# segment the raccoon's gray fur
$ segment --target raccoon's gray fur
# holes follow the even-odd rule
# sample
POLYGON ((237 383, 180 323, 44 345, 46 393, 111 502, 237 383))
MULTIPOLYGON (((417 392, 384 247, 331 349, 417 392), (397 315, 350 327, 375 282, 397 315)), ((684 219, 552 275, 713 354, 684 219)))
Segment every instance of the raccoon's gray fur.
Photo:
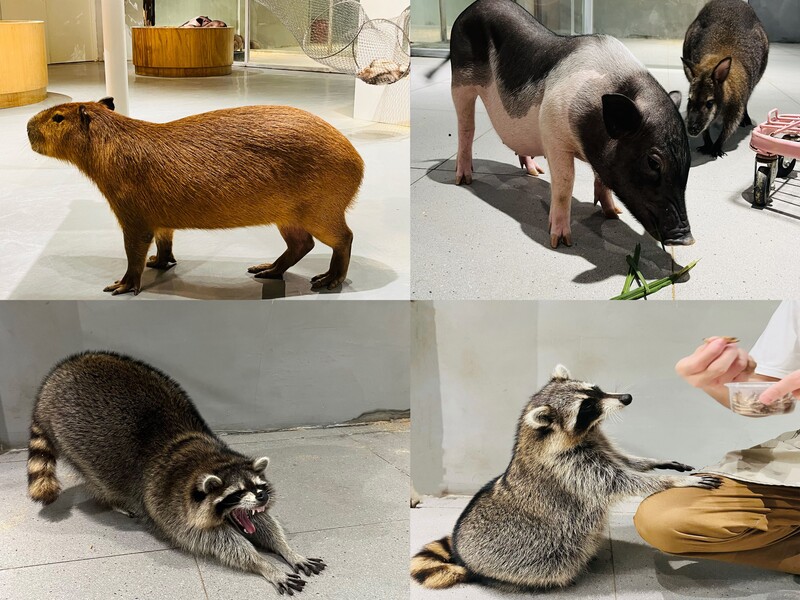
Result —
POLYGON ((596 552, 603 539, 611 502, 627 496, 648 495, 674 487, 716 488, 722 482, 714 476, 644 475, 653 469, 693 470, 682 463, 628 456, 616 449, 600 430, 599 425, 606 416, 631 402, 630 395, 605 393, 595 385, 571 379, 567 370, 559 364, 548 383, 530 399, 519 420, 515 445, 511 461, 504 473, 484 486, 474 497, 458 519, 452 535, 427 545, 411 560, 411 576, 428 588, 444 588, 465 582, 483 583, 509 591, 531 591, 570 585, 596 552))
POLYGON ((150 528, 184 550, 197 555, 213 556, 227 566, 262 575, 282 594, 301 591, 306 583, 297 573, 316 574, 326 568, 322 560, 300 556, 290 548, 280 525, 268 511, 274 503, 273 488, 263 475, 270 459, 247 457, 231 449, 209 429, 188 396, 174 380, 143 362, 109 352, 89 352, 66 358, 49 373, 39 391, 31 423, 28 464, 29 494, 33 500, 47 504, 56 501, 61 490, 55 475, 56 458, 65 459, 81 473, 90 492, 98 500, 121 512, 141 518, 150 528), (257 548, 279 554, 295 572, 286 574, 260 555, 257 548))
POLYGON ((703 132, 704 144, 697 150, 713 156, 723 156, 722 145, 738 126, 752 125, 747 109, 749 98, 766 69, 769 49, 768 37, 754 10, 743 0, 711 0, 701 10, 688 29, 684 41, 682 59, 686 76, 690 84, 687 113, 687 127, 690 135, 695 136, 703 132), (716 142, 712 142, 709 131, 710 125, 719 114, 722 118, 722 130, 716 142))

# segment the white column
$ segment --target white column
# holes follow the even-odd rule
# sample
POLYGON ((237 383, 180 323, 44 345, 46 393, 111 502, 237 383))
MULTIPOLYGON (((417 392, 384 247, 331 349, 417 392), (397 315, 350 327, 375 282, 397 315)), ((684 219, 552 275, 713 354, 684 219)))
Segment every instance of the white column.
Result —
POLYGON ((102 0, 102 19, 106 91, 107 95, 114 98, 116 111, 125 115, 129 115, 128 71, 127 66, 126 41, 124 0, 102 0))

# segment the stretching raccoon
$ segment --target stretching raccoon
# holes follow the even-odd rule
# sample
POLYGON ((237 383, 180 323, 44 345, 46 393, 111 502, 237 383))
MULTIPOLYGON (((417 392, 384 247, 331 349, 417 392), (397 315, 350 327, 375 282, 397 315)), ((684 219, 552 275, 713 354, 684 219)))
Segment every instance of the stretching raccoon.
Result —
POLYGON ((90 493, 98 500, 123 513, 141 518, 150 528, 184 550, 197 555, 213 556, 226 565, 263 576, 282 594, 302 591, 306 582, 297 574, 301 571, 308 576, 320 573, 327 565, 320 559, 303 557, 290 548, 280 525, 268 512, 274 502, 273 487, 263 476, 270 459, 264 457, 253 459, 231 449, 210 430, 182 388, 168 376, 146 364, 121 355, 104 352, 89 352, 66 358, 51 371, 40 388, 32 418, 27 466, 30 498, 47 505, 58 499, 61 489, 55 474, 56 458, 64 458, 80 472, 90 493), (260 555, 257 548, 279 554, 295 572, 286 574, 260 555))
POLYGON ((606 416, 631 402, 631 395, 605 393, 595 385, 571 379, 567 370, 559 364, 546 385, 530 399, 519 420, 515 446, 511 460, 505 472, 485 485, 474 497, 459 517, 452 535, 427 545, 411 560, 411 575, 419 583, 430 588, 447 588, 459 583, 476 582, 509 591, 524 592, 567 586, 573 582, 596 552, 603 539, 611 502, 625 496, 648 495, 674 487, 717 488, 722 481, 713 476, 644 475, 652 469, 693 470, 685 464, 628 456, 616 449, 600 430, 599 425, 606 416))

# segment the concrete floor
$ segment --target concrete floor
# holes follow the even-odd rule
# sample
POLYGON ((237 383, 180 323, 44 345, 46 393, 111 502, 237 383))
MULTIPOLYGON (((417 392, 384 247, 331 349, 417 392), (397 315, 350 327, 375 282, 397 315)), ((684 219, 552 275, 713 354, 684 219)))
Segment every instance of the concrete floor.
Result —
MULTIPOLYGON (((498 139, 479 100, 477 109, 474 151, 475 182, 470 186, 454 186, 457 125, 450 95, 450 68, 444 67, 429 81, 424 75, 442 60, 415 57, 412 72, 412 298, 507 299, 536 298, 561 299, 607 299, 620 293, 627 270, 625 255, 631 253, 638 242, 642 245, 642 272, 650 279, 661 278, 673 270, 672 259, 625 210, 619 221, 606 221, 593 203, 593 176, 588 165, 577 160, 572 209, 573 248, 549 248, 548 221, 551 175, 544 159, 542 163, 548 173, 538 179, 523 174, 512 151, 498 139)), ((795 249, 800 231, 800 180, 797 172, 774 193, 772 208, 762 211, 751 208, 755 154, 749 147, 750 130, 740 128, 725 145, 727 156, 716 160, 694 153, 686 195, 687 209, 697 244, 673 249, 675 261, 681 266, 701 258, 688 280, 656 294, 654 299, 774 299, 797 296, 800 292, 795 249)), ((754 120, 764 121, 769 110, 777 107, 781 112, 800 113, 800 80, 796 75, 800 56, 800 44, 772 44, 766 73, 750 100, 749 111, 754 120)), ((684 95, 682 109, 685 114, 688 85, 679 61, 681 41, 625 40, 667 90, 679 89, 684 95)), ((691 139, 693 150, 703 142, 691 139)))
MULTIPOLYGON (((409 463, 409 433, 408 420, 351 427, 224 436, 225 441, 237 450, 253 456, 270 455, 268 474, 279 495, 274 512, 286 529, 290 544, 303 555, 323 558, 329 567, 320 575, 311 577, 299 598, 407 600, 409 592, 407 572, 409 463)), ((280 597, 271 585, 257 576, 235 571, 174 549, 142 529, 138 522, 108 509, 88 498, 78 476, 58 472, 65 490, 57 502, 44 510, 26 497, 25 452, 11 452, 0 456, 0 499, 4 508, 0 521, 0 600, 22 600, 38 598, 125 599, 157 598, 196 599, 265 598, 280 597)))
MULTIPOLYGON (((639 501, 631 501, 617 505, 611 517, 608 542, 590 564, 587 572, 570 588, 538 594, 506 594, 476 585, 460 585, 448 590, 428 590, 414 583, 411 588, 411 600, 464 600, 526 598, 590 600, 657 600, 743 598, 750 600, 785 600, 800 598, 800 584, 790 575, 708 560, 682 559, 659 552, 646 544, 639 536, 631 520, 639 501)), ((415 553, 425 544, 450 533, 459 515, 469 501, 469 497, 452 496, 444 498, 426 497, 411 513, 411 554, 415 553)))
MULTIPOLYGON (((167 79, 129 76, 132 117, 161 122, 219 108, 257 104, 288 104, 314 112, 344 132, 366 160, 365 182, 347 219, 354 234, 353 253, 347 280, 339 292, 319 294, 310 290, 310 278, 327 270, 332 250, 321 243, 280 281, 257 280, 247 273, 247 266, 275 259, 286 247, 275 226, 217 231, 177 231, 175 237, 176 267, 163 273, 146 268, 140 299, 238 299, 287 297, 361 299, 409 299, 409 128, 359 121, 352 119, 354 80, 349 76, 271 70, 236 68, 230 77, 167 79)), ((104 197, 74 166, 35 154, 28 145, 25 126, 28 119, 39 111, 62 102, 100 99, 105 93, 102 62, 50 66, 49 98, 43 103, 0 111, 0 224, 0 299, 104 299, 102 288, 123 276, 126 264, 121 231, 104 197)), ((324 168, 326 157, 322 155, 309 157, 308 168, 324 168)))

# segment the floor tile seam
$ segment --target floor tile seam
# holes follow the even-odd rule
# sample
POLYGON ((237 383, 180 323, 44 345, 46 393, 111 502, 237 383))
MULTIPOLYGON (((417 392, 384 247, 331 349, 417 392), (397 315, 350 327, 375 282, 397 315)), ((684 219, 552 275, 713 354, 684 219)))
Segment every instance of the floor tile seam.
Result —
POLYGON ((297 531, 291 531, 287 530, 287 533, 291 535, 310 534, 321 532, 369 527, 380 525, 384 525, 392 523, 404 523, 408 524, 409 520, 406 516, 406 518, 396 519, 390 519, 376 522, 347 525, 325 528, 297 531))
POLYGON ((210 600, 206 587, 201 568, 198 561, 196 556, 193 557, 195 564, 200 580, 204 595, 206 600, 210 600))
POLYGON ((367 445, 360 443, 359 440, 352 440, 360 447, 368 451, 372 454, 410 479, 410 473, 397 466, 379 454, 371 447, 367 445))
MULTIPOLYGON (((284 437, 273 440, 260 440, 233 442, 224 438, 233 437, 229 435, 219 436, 230 446, 236 445, 249 444, 270 441, 276 442, 289 440, 302 439, 306 440, 315 439, 323 439, 351 437, 381 433, 394 433, 396 432, 384 429, 378 429, 369 431, 361 431, 349 433, 333 433, 329 435, 319 435, 315 436, 298 438, 292 437, 284 437)), ((235 435, 266 435, 279 432, 261 432, 257 433, 252 433, 232 434, 235 435)), ((318 429, 313 429, 309 431, 318 431, 318 429)), ((339 429, 348 429, 346 426, 339 429)))
POLYGON ((121 557, 132 556, 178 550, 174 547, 168 547, 141 551, 119 553, 65 560, 23 565, 12 567, 6 567, 0 568, 0 573, 10 571, 55 565, 66 564, 121 557))

